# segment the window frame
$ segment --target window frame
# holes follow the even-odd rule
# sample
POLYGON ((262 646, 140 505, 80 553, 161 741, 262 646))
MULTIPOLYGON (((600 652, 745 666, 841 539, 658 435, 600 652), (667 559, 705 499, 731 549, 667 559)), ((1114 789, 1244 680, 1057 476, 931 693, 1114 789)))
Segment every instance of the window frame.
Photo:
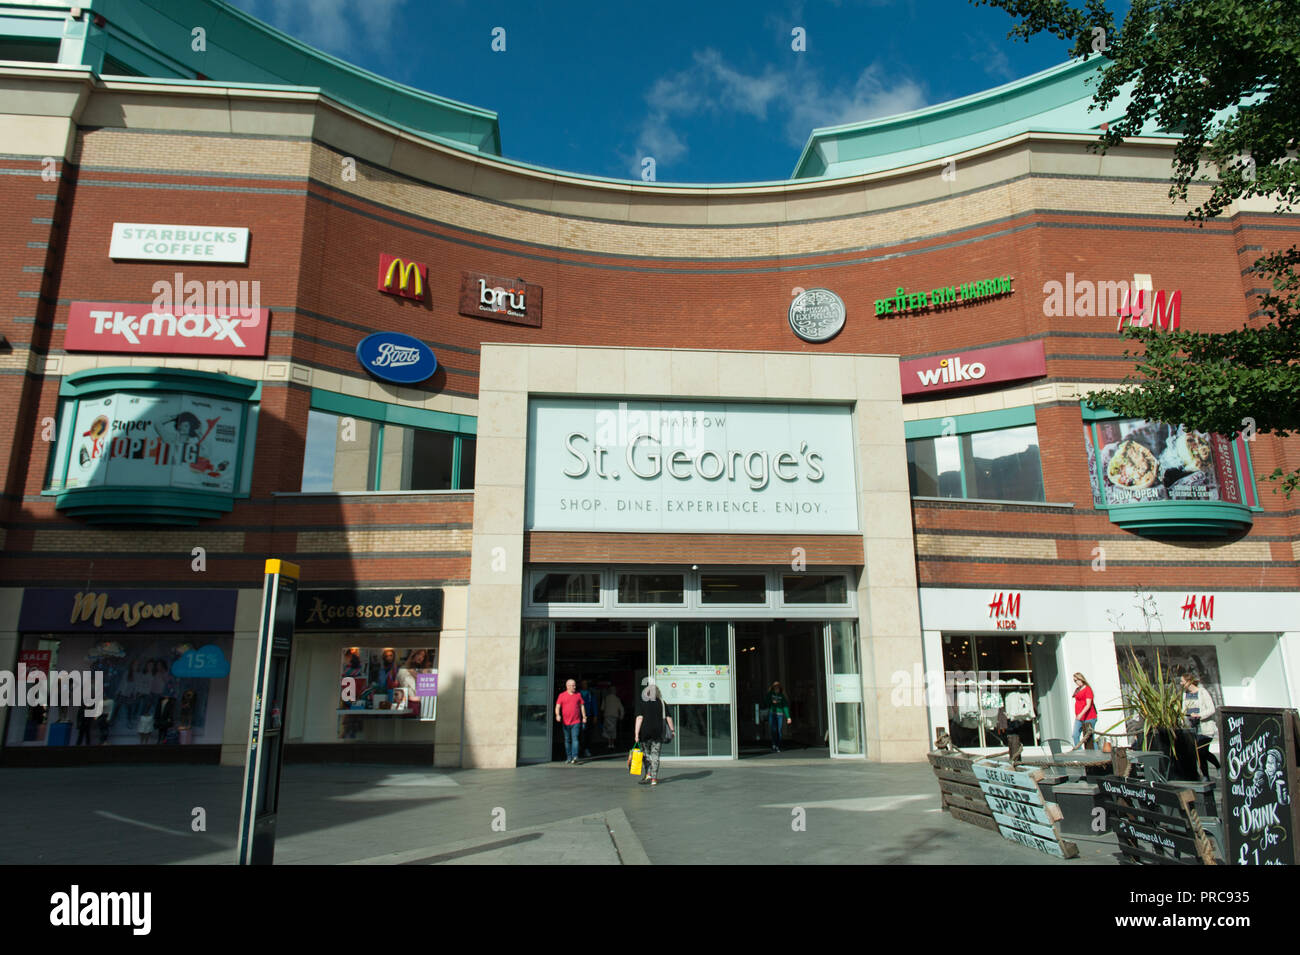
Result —
MULTIPOLYGON (((464 440, 477 440, 477 419, 470 416, 393 404, 312 388, 309 410, 338 417, 349 417, 368 421, 378 428, 373 459, 370 464, 367 480, 372 489, 355 491, 327 490, 304 490, 300 473, 298 494, 425 494, 451 491, 460 492, 473 490, 462 485, 461 469, 464 440), (451 488, 402 489, 382 491, 382 465, 384 454, 384 431, 388 425, 452 435, 451 488)), ((306 449, 304 449, 303 471, 306 467, 306 449)))
POLYGON ((1047 488, 1042 469, 1041 437, 1038 432, 1035 406, 1029 405, 1001 410, 910 421, 904 423, 905 450, 914 441, 951 436, 958 438, 959 473, 961 497, 942 497, 914 494, 911 489, 912 483, 909 478, 909 493, 913 499, 978 502, 992 502, 1025 505, 1042 505, 1048 503, 1047 488), (998 431, 1007 431, 1031 426, 1035 429, 1036 446, 1039 450, 1039 482, 1043 489, 1043 497, 1037 500, 1009 498, 978 498, 969 496, 965 448, 961 439, 967 435, 998 431))

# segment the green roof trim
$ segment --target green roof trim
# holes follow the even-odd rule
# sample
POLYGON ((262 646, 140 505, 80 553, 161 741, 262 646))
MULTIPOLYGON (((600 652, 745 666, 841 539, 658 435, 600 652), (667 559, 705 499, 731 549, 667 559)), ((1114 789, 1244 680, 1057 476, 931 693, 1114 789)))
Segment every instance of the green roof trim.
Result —
MULTIPOLYGON (((500 128, 496 112, 435 95, 386 78, 311 47, 221 0, 83 0, 34 8, 0 1, 0 20, 13 21, 17 34, 48 35, 51 17, 57 17, 65 45, 59 62, 83 65, 101 74, 107 58, 145 77, 173 80, 199 80, 225 85, 240 84, 317 89, 326 96, 365 115, 420 136, 486 155, 501 156, 500 128), (83 9, 81 21, 66 19, 73 6, 83 9), (95 26, 95 16, 103 17, 103 26, 95 26)), ((409 36, 411 12, 397 14, 389 26, 395 37, 409 36)), ((363 4, 359 16, 370 16, 363 4)))
MULTIPOLYGON (((842 178, 928 162, 934 162, 1026 132, 1097 133, 1100 123, 1117 120, 1124 113, 1128 97, 1121 96, 1104 111, 1091 110, 1096 76, 1105 60, 1099 56, 1083 60, 1073 60, 993 89, 904 114, 813 130, 792 173, 792 179, 842 178)), ((1162 135, 1157 129, 1150 129, 1149 135, 1162 135)))

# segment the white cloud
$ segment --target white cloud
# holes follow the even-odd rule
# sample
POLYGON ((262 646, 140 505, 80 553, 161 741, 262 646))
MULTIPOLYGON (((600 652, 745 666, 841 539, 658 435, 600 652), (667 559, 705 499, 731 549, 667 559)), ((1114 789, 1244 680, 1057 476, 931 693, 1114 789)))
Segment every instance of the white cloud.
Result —
POLYGON ((770 114, 783 120, 783 134, 793 146, 802 146, 813 128, 855 122, 914 110, 926 105, 926 95, 920 84, 908 77, 887 77, 878 65, 867 66, 850 85, 826 85, 818 73, 804 66, 802 60, 784 71, 768 65, 759 73, 749 75, 727 63, 717 50, 708 49, 695 53, 693 65, 655 80, 646 95, 648 109, 639 133, 633 168, 639 175, 641 156, 653 156, 658 164, 670 164, 686 155, 690 147, 674 126, 682 119, 740 113, 767 122, 770 114))
POLYGON ((406 29, 402 22, 404 0, 250 0, 234 0, 237 6, 307 44, 340 56, 365 50, 384 50, 401 41, 406 29))

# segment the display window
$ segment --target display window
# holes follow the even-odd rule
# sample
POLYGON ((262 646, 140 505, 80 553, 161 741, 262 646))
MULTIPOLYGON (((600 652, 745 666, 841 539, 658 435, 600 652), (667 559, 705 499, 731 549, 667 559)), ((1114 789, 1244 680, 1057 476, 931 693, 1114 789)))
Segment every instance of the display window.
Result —
POLYGON ((338 719, 338 740, 355 740, 364 737, 366 721, 371 718, 430 721, 436 719, 437 683, 437 647, 396 648, 371 645, 344 647, 341 653, 339 664, 339 694, 336 703, 338 719))
POLYGON ((103 690, 102 712, 94 716, 84 707, 56 705, 15 707, 10 716, 5 744, 9 746, 151 745, 219 744, 222 740, 227 705, 232 639, 229 635, 161 635, 106 639, 101 635, 28 634, 22 638, 19 660, 46 672, 63 671, 102 674, 103 690))
POLYGON ((943 655, 948 703, 949 732, 955 746, 968 748, 1007 747, 1009 735, 1017 735, 1024 746, 1039 745, 1041 739, 1039 689, 1046 682, 1036 678, 1036 656, 1051 658, 1052 654, 1043 654, 1033 635, 945 634, 943 638, 943 655))
POLYGON ((1144 634, 1116 633, 1115 640, 1117 662, 1124 690, 1129 689, 1124 682, 1134 659, 1154 679, 1157 655, 1162 676, 1167 683, 1177 683, 1183 675, 1195 676, 1203 689, 1209 692, 1216 706, 1247 706, 1288 707, 1293 705, 1287 686, 1279 636, 1275 633, 1198 633, 1192 641, 1173 643, 1168 636, 1155 640, 1144 634))

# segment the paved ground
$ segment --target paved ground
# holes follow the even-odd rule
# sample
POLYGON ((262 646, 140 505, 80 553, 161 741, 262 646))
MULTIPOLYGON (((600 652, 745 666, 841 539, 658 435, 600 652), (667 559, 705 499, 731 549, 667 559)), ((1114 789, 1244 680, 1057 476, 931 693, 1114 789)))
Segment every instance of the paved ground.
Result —
MULTIPOLYGON (((420 770, 404 766, 288 765, 283 774, 276 855, 277 864, 396 863, 412 864, 547 863, 604 864, 1008 864, 1051 865, 1114 864, 1115 838, 1076 838, 1082 858, 1063 863, 941 813, 937 787, 928 763, 884 765, 783 755, 723 763, 666 763, 658 787, 639 786, 620 758, 499 770, 420 770), (807 829, 795 831, 796 808, 802 809, 807 829)), ((87 768, 0 769, 0 864, 228 863, 233 860, 241 768, 125 765, 87 768), (206 832, 192 831, 195 808, 206 810, 206 832)))

